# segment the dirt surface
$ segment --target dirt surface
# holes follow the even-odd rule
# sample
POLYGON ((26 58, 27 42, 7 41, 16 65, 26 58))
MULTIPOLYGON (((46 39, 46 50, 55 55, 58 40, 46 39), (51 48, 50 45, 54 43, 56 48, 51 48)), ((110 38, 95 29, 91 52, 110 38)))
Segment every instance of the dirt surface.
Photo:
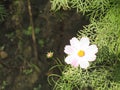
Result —
MULTIPOLYGON (((50 68, 56 64, 55 59, 58 58, 63 62, 64 62, 64 55, 65 57, 64 50, 64 45, 69 44, 69 40, 73 37, 75 37, 78 31, 78 30, 82 29, 84 24, 85 25, 89 23, 88 22, 86 18, 80 14, 77 14, 75 10, 71 10, 65 11, 61 10, 55 13, 50 11, 50 2, 47 0, 35 0, 33 3, 32 0, 31 0, 32 4, 31 3, 33 14, 34 26, 38 28, 40 28, 40 32, 36 35, 37 42, 40 40, 42 44, 37 43, 37 48, 39 56, 38 64, 36 65, 32 62, 34 62, 33 47, 31 36, 24 35, 23 33, 25 29, 29 26, 29 18, 26 6, 26 3, 20 2, 21 3, 19 7, 24 6, 25 10, 21 10, 22 15, 17 15, 16 12, 11 12, 14 14, 12 14, 8 17, 6 21, 0 24, 1 29, 0 34, 0 44, 1 48, 0 55, 1 55, 0 60, 0 90, 52 90, 51 86, 48 84, 47 79, 49 71, 50 68), (49 59, 46 58, 46 53, 50 51, 54 51, 54 59, 49 59)), ((14 7, 14 3, 10 4, 10 5, 9 9, 11 9, 10 7, 14 7)), ((59 71, 54 72, 59 74, 59 71)))

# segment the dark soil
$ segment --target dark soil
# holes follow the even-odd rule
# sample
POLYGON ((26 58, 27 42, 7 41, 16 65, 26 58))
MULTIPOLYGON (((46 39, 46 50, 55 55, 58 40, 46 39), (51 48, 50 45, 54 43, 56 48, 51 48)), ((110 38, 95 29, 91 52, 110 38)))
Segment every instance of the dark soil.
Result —
POLYGON ((52 66, 56 65, 55 61, 57 57, 58 58, 64 63, 64 45, 69 44, 69 40, 73 37, 75 37, 78 31, 82 29, 84 25, 86 25, 89 23, 86 17, 82 16, 82 14, 77 14, 75 10, 69 10, 67 11, 61 10, 57 12, 51 12, 50 9, 50 4, 49 0, 31 0, 31 3, 33 15, 34 24, 35 28, 39 28, 40 30, 37 34, 36 32, 37 48, 39 57, 38 58, 37 63, 38 64, 34 63, 34 56, 33 51, 34 53, 33 46, 32 37, 29 35, 24 34, 24 31, 28 29, 29 25, 29 17, 27 8, 27 4, 26 2, 21 0, 20 2, 19 0, 19 6, 16 6, 15 2, 13 1, 8 2, 4 2, 5 7, 9 14, 5 19, 5 21, 0 23, 0 29, 1 27, 0 34, 0 90, 52 90, 52 85, 51 87, 48 83, 47 78, 50 73, 55 73, 60 74, 60 72, 56 67, 56 70, 50 72, 49 70, 52 66), (54 53, 54 58, 50 59, 47 58, 46 55, 48 51, 53 51, 54 53))

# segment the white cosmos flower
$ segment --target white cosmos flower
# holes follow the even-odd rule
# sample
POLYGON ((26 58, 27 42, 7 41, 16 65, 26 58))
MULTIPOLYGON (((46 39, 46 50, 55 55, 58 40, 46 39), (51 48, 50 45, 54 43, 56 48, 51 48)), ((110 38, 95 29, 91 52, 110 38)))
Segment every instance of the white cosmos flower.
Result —
POLYGON ((90 43, 89 38, 85 37, 83 37, 79 40, 75 37, 73 37, 70 41, 70 45, 66 45, 64 49, 64 52, 69 55, 65 58, 65 62, 68 64, 71 64, 72 66, 77 67, 80 65, 81 69, 82 68, 88 69, 87 68, 89 65, 89 61, 94 61, 96 59, 96 55, 95 55, 98 51, 98 49, 96 45, 90 45, 90 43))

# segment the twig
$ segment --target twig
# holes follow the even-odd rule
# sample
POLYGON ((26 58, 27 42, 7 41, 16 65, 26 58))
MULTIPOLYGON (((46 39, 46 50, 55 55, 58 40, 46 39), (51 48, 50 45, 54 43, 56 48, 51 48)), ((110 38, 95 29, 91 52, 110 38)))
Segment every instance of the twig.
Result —
POLYGON ((28 0, 28 8, 30 19, 30 24, 32 28, 32 38, 33 42, 34 54, 36 60, 38 60, 38 55, 37 48, 36 39, 34 26, 33 22, 32 13, 30 0, 28 0))

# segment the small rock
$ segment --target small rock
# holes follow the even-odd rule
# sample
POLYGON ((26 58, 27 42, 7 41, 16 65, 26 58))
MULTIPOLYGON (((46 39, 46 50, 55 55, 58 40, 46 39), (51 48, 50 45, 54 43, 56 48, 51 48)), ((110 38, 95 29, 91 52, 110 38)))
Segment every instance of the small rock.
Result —
POLYGON ((0 58, 3 59, 7 58, 8 56, 7 52, 3 51, 0 51, 0 58))

